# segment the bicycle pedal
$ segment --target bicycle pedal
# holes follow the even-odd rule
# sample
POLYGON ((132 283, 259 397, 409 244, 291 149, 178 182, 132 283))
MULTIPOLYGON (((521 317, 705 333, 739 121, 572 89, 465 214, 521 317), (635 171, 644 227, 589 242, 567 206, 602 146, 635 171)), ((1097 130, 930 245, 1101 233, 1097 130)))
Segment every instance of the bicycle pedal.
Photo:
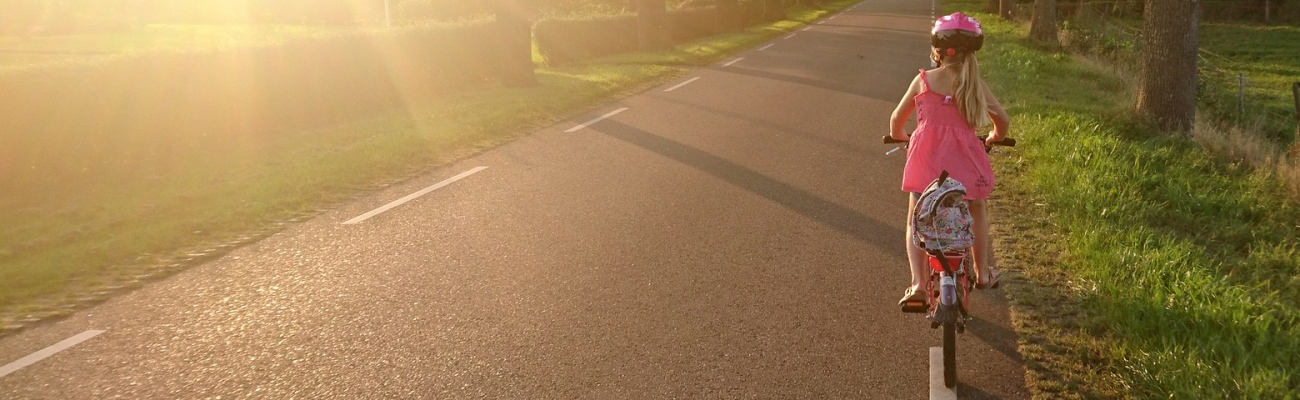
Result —
POLYGON ((909 301, 903 303, 901 307, 901 311, 905 313, 924 313, 928 311, 928 308, 925 302, 919 301, 909 301))

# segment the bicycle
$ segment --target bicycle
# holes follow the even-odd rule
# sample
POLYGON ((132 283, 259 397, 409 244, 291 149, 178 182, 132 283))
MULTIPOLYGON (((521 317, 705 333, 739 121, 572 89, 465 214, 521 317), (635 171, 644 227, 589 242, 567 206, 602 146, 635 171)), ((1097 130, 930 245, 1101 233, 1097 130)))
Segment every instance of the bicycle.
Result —
MULTIPOLYGON (((944 382, 946 387, 953 388, 956 383, 956 334, 965 332, 966 323, 971 319, 966 306, 970 293, 975 285, 974 279, 973 253, 968 249, 941 251, 927 249, 926 262, 931 272, 922 289, 926 295, 927 301, 908 301, 901 306, 904 313, 924 313, 931 324, 931 329, 943 328, 943 346, 944 382), (953 261, 958 261, 957 269, 951 265, 953 261)), ((1006 138, 994 145, 1014 147, 1016 143, 1014 139, 1006 138)), ((884 136, 882 141, 886 144, 906 143, 909 141, 893 139, 889 136, 884 136)), ((948 178, 948 171, 943 171, 937 181, 941 184, 948 178)), ((986 137, 981 136, 979 140, 984 141, 986 137)))

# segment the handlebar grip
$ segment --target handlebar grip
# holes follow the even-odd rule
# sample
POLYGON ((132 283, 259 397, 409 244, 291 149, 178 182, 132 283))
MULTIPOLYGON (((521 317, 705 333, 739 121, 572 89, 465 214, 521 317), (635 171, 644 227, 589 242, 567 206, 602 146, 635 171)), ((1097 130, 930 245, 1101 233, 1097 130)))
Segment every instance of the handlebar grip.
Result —
POLYGON ((882 141, 885 145, 886 144, 907 143, 909 141, 903 140, 899 140, 895 139, 888 135, 886 135, 882 137, 882 141))
MULTIPOLYGON (((1016 140, 1013 138, 1003 138, 1002 140, 994 144, 998 146, 1015 147, 1016 145, 1016 140)), ((985 136, 979 136, 980 141, 982 142, 986 140, 988 136, 984 135, 985 136)))

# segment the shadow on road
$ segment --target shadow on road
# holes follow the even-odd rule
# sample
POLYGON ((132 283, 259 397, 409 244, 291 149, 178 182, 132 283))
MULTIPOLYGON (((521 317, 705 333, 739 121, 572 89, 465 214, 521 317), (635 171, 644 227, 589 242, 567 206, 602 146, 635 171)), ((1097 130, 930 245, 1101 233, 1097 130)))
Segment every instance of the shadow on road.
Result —
POLYGON ((728 111, 702 104, 680 100, 673 97, 655 94, 648 94, 656 100, 679 104, 706 112, 748 122, 772 129, 778 132, 794 134, 814 142, 830 151, 843 152, 857 156, 871 150, 859 143, 840 140, 819 135, 815 133, 801 130, 756 118, 751 115, 728 111))
POLYGON ((885 240, 904 236, 904 232, 895 227, 872 218, 849 208, 828 201, 792 185, 774 179, 735 163, 676 141, 612 120, 606 120, 591 128, 595 130, 685 164, 782 205, 804 216, 887 252, 895 253, 899 251, 892 240, 885 240))

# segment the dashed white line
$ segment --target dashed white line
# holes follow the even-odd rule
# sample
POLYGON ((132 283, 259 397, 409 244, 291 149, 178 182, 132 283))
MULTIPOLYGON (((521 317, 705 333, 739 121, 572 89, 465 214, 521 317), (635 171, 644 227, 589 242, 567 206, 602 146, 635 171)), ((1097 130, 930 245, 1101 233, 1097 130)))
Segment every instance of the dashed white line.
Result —
POLYGON ((92 338, 104 332, 104 330, 88 330, 24 357, 0 367, 0 378, 26 367, 92 338))
POLYGON ((895 152, 901 149, 901 147, 896 147, 892 149, 885 153, 886 156, 890 155, 895 152))
POLYGON ((942 347, 929 347, 930 362, 929 375, 930 381, 929 400, 957 400, 955 388, 949 388, 944 385, 944 378, 942 347))
POLYGON ((611 117, 623 112, 629 109, 628 107, 623 107, 605 114, 601 116, 571 128, 565 131, 567 133, 572 133, 586 128, 594 124, 603 120, 611 117))
POLYGON ((740 57, 723 64, 723 67, 729 67, 736 63, 740 62, 740 61, 744 60, 744 57, 740 57))
POLYGON ((694 77, 690 79, 673 86, 664 90, 664 92, 671 92, 682 87, 701 79, 701 77, 694 77))
POLYGON ((342 223, 347 225, 360 223, 374 216, 378 215, 391 209, 443 187, 488 168, 485 166, 479 166, 455 176, 411 194, 342 223))
POLYGON ((810 30, 814 27, 810 26, 808 26, 801 30, 801 31, 805 31, 805 32, 810 30))
POLYGON ((776 43, 773 43, 766 45, 758 49, 758 51, 764 51, 774 46, 775 44, 776 43))
POLYGON ((792 33, 789 35, 788 35, 783 39, 789 39, 793 38, 797 35, 797 31, 796 33, 792 33))

